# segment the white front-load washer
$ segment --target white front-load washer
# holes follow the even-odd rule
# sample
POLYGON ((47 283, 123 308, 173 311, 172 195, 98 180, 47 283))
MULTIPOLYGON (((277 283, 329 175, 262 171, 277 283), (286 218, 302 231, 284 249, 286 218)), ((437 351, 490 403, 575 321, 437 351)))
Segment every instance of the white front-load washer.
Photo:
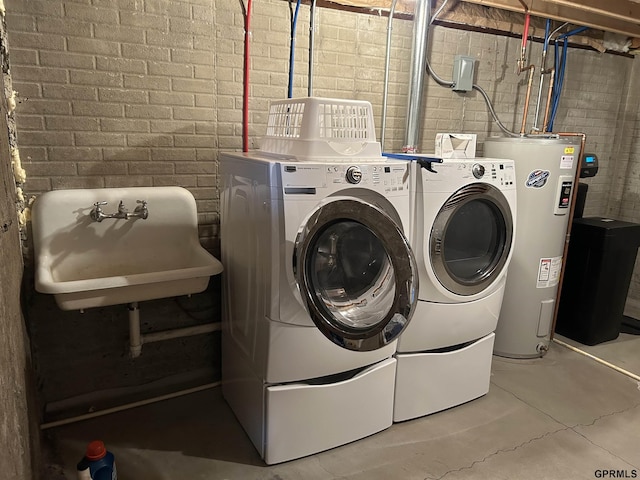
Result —
POLYGON ((410 242, 415 254, 420 280, 419 300, 413 320, 399 339, 397 353, 397 370, 394 421, 401 421, 429 414, 467 402, 488 393, 494 335, 502 302, 515 232, 516 193, 514 161, 509 160, 481 158, 475 159, 447 159, 426 169, 417 162, 411 162, 412 204, 410 242))
POLYGON ((220 155, 221 197, 221 253, 225 270, 223 288, 222 393, 266 463, 271 464, 294 459, 354 441, 387 428, 392 424, 396 363, 394 356, 398 337, 411 318, 417 302, 417 267, 405 233, 409 218, 409 164, 397 161, 337 162, 302 162, 257 152, 252 154, 226 153, 220 155))

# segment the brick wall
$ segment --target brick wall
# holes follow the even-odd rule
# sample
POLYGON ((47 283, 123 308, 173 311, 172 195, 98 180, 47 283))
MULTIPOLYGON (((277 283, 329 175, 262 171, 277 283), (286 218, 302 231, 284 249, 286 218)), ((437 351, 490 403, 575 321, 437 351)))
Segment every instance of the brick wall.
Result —
MULTIPOLYGON (((10 139, 13 133, 12 116, 8 114, 7 103, 4 97, 0 99, 0 179, 0 223, 3 227, 0 231, 0 277, 2 284, 0 292, 0 403, 2 411, 0 417, 0 471, 3 478, 12 479, 40 478, 40 440, 35 390, 33 382, 29 343, 21 310, 21 282, 23 267, 18 218, 16 210, 16 195, 11 164, 10 139)), ((11 81, 6 50, 6 33, 4 20, 0 18, 0 63, 2 70, 0 82, 10 90, 11 81)))
MULTIPOLYGON (((202 242, 216 254, 218 247, 218 219, 217 154, 220 149, 240 149, 241 141, 244 18, 238 1, 221 0, 14 0, 6 7, 15 91, 19 91, 17 117, 22 158, 28 177, 24 188, 28 196, 59 188, 178 185, 188 188, 197 199, 202 242)), ((629 96, 633 60, 625 57, 571 49, 563 94, 555 130, 586 132, 589 150, 600 154, 602 172, 590 182, 586 215, 617 214, 627 192, 636 190, 640 180, 632 175, 626 185, 627 169, 619 167, 636 151, 622 131, 638 128, 637 113, 629 96)), ((316 19, 316 50, 314 54, 314 95, 368 100, 373 104, 378 136, 380 132, 387 18, 318 8, 316 19)), ((514 72, 520 49, 520 39, 435 27, 431 31, 431 58, 433 67, 443 78, 451 77, 454 54, 470 55, 477 59, 475 81, 489 93, 501 121, 511 130, 520 130, 527 78, 514 72)), ((289 50, 289 10, 286 0, 254 1, 251 33, 250 146, 256 148, 265 129, 269 101, 287 97, 289 50)), ((479 93, 458 94, 427 80, 421 150, 432 153, 435 134, 442 131, 478 133, 479 151, 486 136, 499 134, 479 93)), ((411 21, 395 20, 393 31, 385 150, 399 150, 403 144, 412 31, 411 21)), ((293 96, 307 95, 309 7, 303 4, 299 17, 293 96)), ((56 399, 75 394, 73 384, 58 392, 52 383, 47 394, 56 399)), ((527 128, 532 126, 539 78, 536 74, 527 128)), ((542 47, 537 42, 530 47, 530 61, 538 64, 542 47)), ((189 368, 211 361, 210 351, 190 361, 189 368)), ((126 337, 126 320, 120 318, 112 327, 126 337)), ((118 378, 109 378, 99 387, 118 386, 118 378)), ((165 350, 164 354, 178 359, 180 348, 165 350)), ((125 370, 138 368, 122 361, 118 368, 125 370)), ((56 371, 55 354, 46 368, 56 371)), ((63 314, 58 311, 61 327, 65 325, 63 314)))
MULTIPOLYGON (((237 2, 200 0, 86 0, 66 1, 22 0, 11 3, 8 13, 15 90, 19 91, 18 122, 22 154, 28 175, 27 192, 33 194, 59 188, 171 185, 180 185, 190 189, 197 198, 203 240, 216 236, 218 204, 216 157, 218 149, 240 149, 241 141, 244 18, 237 2)), ((313 95, 370 100, 374 104, 378 135, 380 131, 387 18, 318 8, 313 95)), ((593 213, 604 207, 611 177, 606 156, 614 144, 616 128, 632 61, 627 58, 580 50, 571 50, 564 95, 556 123, 557 129, 583 131, 589 135, 590 148, 604 152, 602 173, 594 180, 587 210, 593 213)), ((527 76, 514 74, 520 42, 516 39, 435 27, 432 31, 431 61, 435 70, 444 78, 450 77, 454 53, 478 58, 476 81, 493 97, 497 113, 508 128, 520 130, 527 76)), ((269 101, 287 97, 290 14, 285 0, 255 1, 252 17, 250 127, 250 147, 256 148, 265 129, 269 101)), ((478 133, 481 143, 486 135, 499 133, 477 91, 462 96, 427 80, 422 150, 430 152, 437 131, 464 131, 478 133)), ((409 21, 395 20, 393 32, 386 139, 385 149, 398 150, 403 143, 412 25, 409 21)), ((307 95, 309 8, 302 6, 298 23, 294 96, 307 95)), ((530 61, 539 63, 541 44, 531 45, 530 61)), ((536 74, 528 125, 532 126, 538 78, 536 74)))
MULTIPOLYGON (((619 120, 619 144, 613 149, 618 156, 613 175, 610 201, 612 216, 618 219, 635 223, 640 223, 640 117, 638 109, 640 102, 640 59, 636 58, 634 62, 626 92, 624 113, 619 120)), ((625 313, 640 320, 640 261, 636 259, 636 263, 626 304, 625 313)))
POLYGON ((224 18, 214 17, 214 5, 209 0, 171 1, 52 1, 24 0, 11 3, 8 9, 14 88, 20 93, 17 117, 22 157, 28 174, 26 193, 35 194, 52 189, 141 186, 182 185, 196 196, 203 239, 214 236, 208 229, 217 222, 217 199, 215 153, 218 141, 216 116, 217 100, 216 66, 217 38, 223 34, 224 18))

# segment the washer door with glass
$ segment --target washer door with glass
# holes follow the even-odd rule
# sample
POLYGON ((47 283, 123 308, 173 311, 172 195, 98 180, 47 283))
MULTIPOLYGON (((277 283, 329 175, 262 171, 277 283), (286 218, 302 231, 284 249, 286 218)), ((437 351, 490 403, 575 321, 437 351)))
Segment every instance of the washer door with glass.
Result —
POLYGON ((415 261, 407 240, 397 224, 383 211, 374 205, 354 199, 340 199, 324 204, 313 213, 297 237, 294 254, 294 271, 303 302, 313 322, 324 335, 340 347, 356 351, 369 351, 378 349, 395 340, 407 325, 413 313, 417 300, 418 279, 415 261))
POLYGON ((475 183, 461 188, 450 197, 439 211, 432 226, 429 245, 431 266, 439 282, 452 293, 463 296, 470 296, 482 292, 496 280, 502 273, 509 255, 513 238, 513 221, 510 207, 504 195, 496 188, 489 184, 475 183))

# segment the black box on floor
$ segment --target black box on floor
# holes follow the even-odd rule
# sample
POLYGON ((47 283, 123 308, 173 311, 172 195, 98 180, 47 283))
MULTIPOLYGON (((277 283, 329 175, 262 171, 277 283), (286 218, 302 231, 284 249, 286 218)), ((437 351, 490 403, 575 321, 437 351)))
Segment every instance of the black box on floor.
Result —
POLYGON ((640 241, 640 224, 626 222, 600 217, 577 218, 573 222, 555 331, 560 334, 588 345, 593 345, 618 338, 627 295, 640 241))

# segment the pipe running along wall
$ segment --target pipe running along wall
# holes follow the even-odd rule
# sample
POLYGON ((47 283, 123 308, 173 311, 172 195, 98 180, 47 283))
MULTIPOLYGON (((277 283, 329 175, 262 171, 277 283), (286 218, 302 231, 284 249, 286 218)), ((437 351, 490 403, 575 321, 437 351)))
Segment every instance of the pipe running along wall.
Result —
POLYGON ((550 339, 553 340, 559 307, 562 288, 565 271, 571 231, 577 198, 577 188, 580 177, 580 172, 583 159, 585 154, 586 134, 582 133, 561 132, 556 134, 560 137, 581 136, 580 153, 577 159, 578 163, 573 181, 573 191, 569 213, 569 216, 562 257, 562 261, 558 283, 556 293, 556 301, 554 306, 554 310, 550 335, 550 339))
POLYGON ((308 96, 311 97, 313 96, 313 85, 314 63, 315 35, 315 26, 316 4, 316 0, 311 0, 310 13, 309 38, 309 52, 308 75, 308 96))
POLYGON ((249 124, 249 93, 250 51, 250 42, 251 34, 250 27, 252 4, 252 0, 247 0, 246 8, 244 1, 240 0, 240 2, 244 17, 244 60, 243 83, 243 129, 242 144, 243 152, 248 152, 249 146, 248 138, 249 124))
POLYGON ((524 136, 526 132, 526 122, 528 114, 531 92, 535 70, 535 66, 532 64, 525 66, 526 62, 526 49, 528 41, 528 34, 530 23, 530 15, 528 7, 524 1, 520 0, 520 3, 524 6, 525 13, 521 46, 521 52, 520 57, 517 63, 517 73, 518 75, 523 72, 528 70, 529 73, 525 98, 523 109, 523 115, 520 133, 521 136, 524 136))
POLYGON ((563 87, 568 53, 568 38, 581 33, 588 29, 588 27, 579 27, 558 36, 554 43, 555 63, 555 79, 553 87, 553 94, 551 110, 548 128, 552 131, 554 124, 558 108, 560 98, 563 87), (562 53, 559 52, 559 43, 562 42, 562 53))
POLYGON ((408 94, 408 103, 403 152, 410 153, 416 153, 418 149, 419 136, 421 127, 422 107, 422 103, 424 87, 424 75, 426 71, 427 55, 428 33, 430 21, 430 0, 417 0, 414 15, 414 24, 411 54, 411 63, 408 94))
POLYGON ((129 334, 130 338, 129 343, 130 357, 135 359, 141 355, 142 351, 142 346, 145 344, 173 339, 199 335, 218 331, 222 328, 220 322, 213 322, 187 327, 183 327, 143 334, 141 333, 140 318, 140 311, 138 302, 133 302, 128 304, 129 334))
POLYGON ((386 119, 388 104, 388 90, 389 78, 390 58, 392 31, 392 27, 396 6, 397 0, 393 0, 391 5, 388 19, 385 60, 385 65, 383 89, 383 96, 381 120, 381 127, 380 140, 382 151, 384 151, 386 123, 386 119))
POLYGON ((292 98, 293 94, 294 65, 295 53, 295 41, 298 17, 300 8, 301 0, 297 0, 295 11, 292 6, 292 0, 289 0, 289 8, 291 17, 290 34, 289 68, 288 87, 288 98, 292 98))
POLYGON ((546 70, 546 60, 551 23, 551 19, 547 19, 545 25, 545 31, 540 67, 540 75, 534 120, 534 124, 532 128, 533 133, 541 131, 538 125, 540 109, 540 105, 542 98, 543 87, 545 75, 552 73, 546 70))

